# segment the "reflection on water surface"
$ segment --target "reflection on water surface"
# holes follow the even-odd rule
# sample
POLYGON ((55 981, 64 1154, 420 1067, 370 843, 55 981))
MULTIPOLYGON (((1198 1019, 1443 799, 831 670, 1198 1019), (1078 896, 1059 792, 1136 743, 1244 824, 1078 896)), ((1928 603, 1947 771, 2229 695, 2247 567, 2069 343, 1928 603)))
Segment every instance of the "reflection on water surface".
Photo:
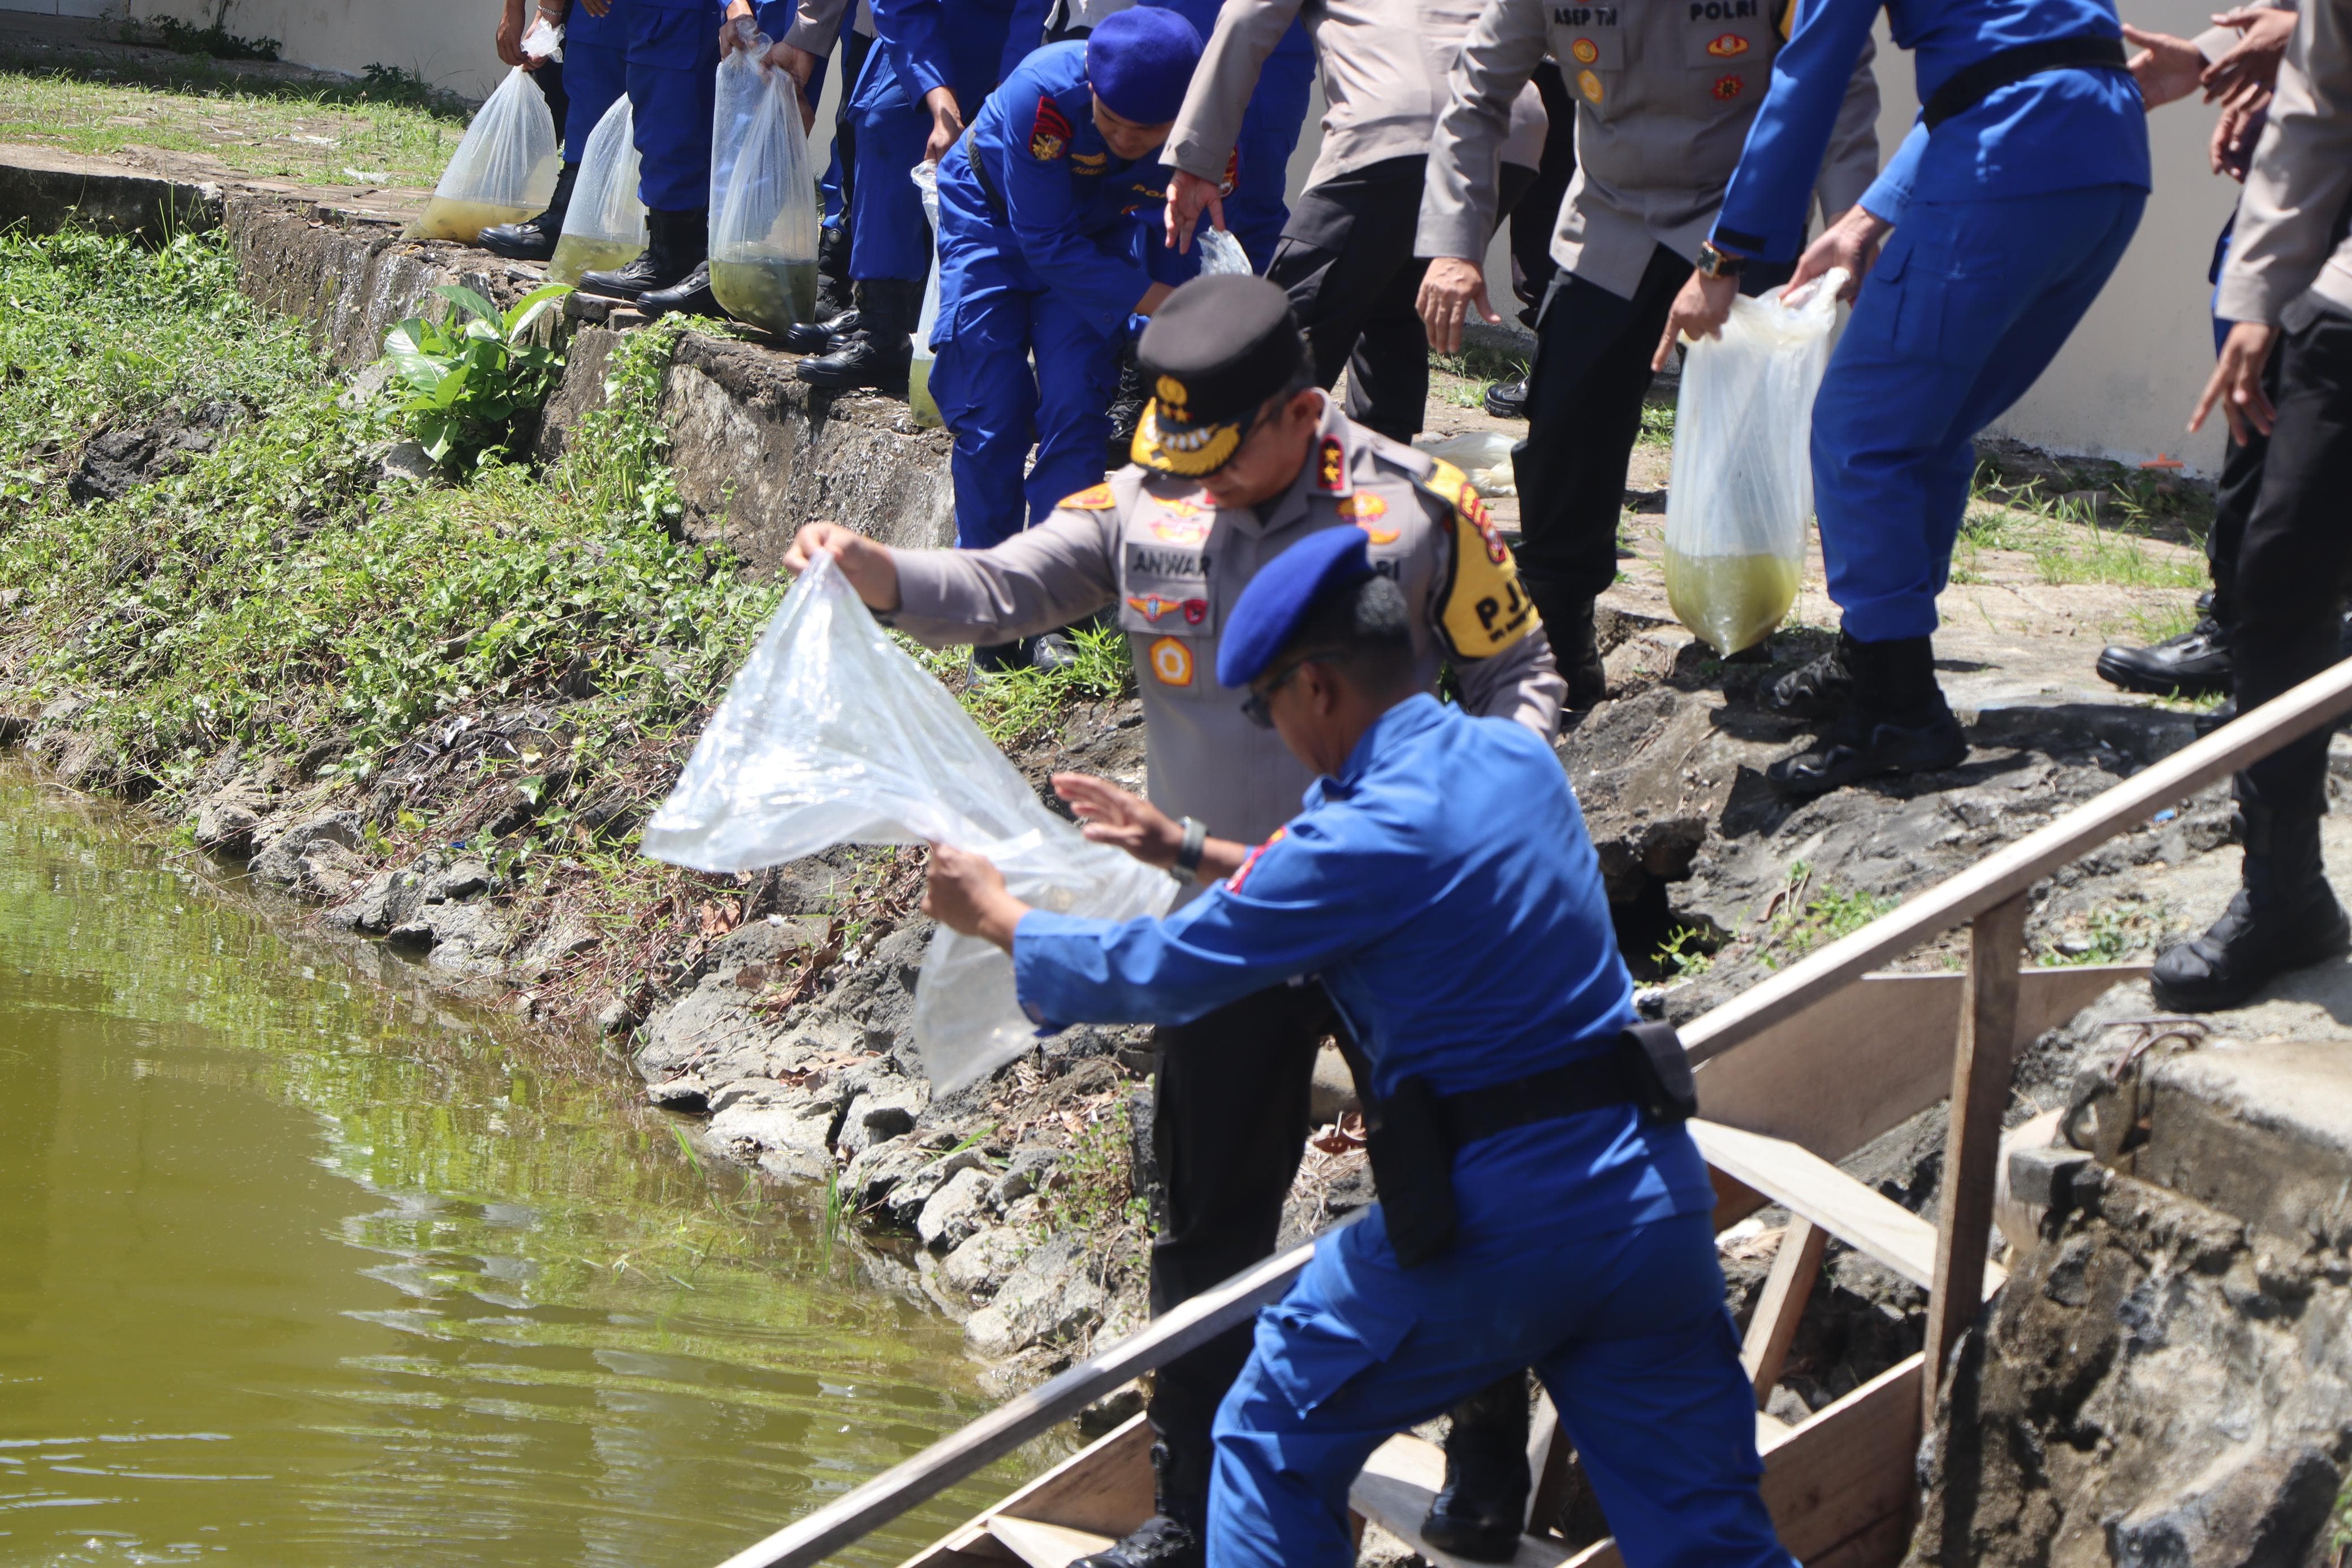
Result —
MULTIPOLYGON (((824 1245, 801 1196, 762 1202, 687 1158, 668 1124, 614 1085, 532 1071, 532 1053, 488 1019, 363 981, 334 956, 289 945, 253 914, 0 758, 0 1563, 709 1564, 985 1409, 955 1325, 874 1281, 893 1265, 824 1245)), ((1000 1468, 868 1544, 856 1560, 891 1563, 1003 1490, 1014 1473, 1000 1468)))

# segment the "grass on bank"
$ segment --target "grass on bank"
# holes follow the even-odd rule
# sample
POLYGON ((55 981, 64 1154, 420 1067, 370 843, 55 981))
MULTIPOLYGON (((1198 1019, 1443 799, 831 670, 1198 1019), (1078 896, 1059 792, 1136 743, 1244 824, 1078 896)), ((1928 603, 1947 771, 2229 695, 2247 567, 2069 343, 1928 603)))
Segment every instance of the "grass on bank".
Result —
POLYGON ((0 141, 28 143, 93 156, 115 155, 133 147, 207 157, 239 173, 317 185, 433 185, 463 133, 470 112, 461 102, 404 71, 377 67, 350 83, 270 79, 196 57, 155 64, 89 55, 49 62, 0 50, 0 141))

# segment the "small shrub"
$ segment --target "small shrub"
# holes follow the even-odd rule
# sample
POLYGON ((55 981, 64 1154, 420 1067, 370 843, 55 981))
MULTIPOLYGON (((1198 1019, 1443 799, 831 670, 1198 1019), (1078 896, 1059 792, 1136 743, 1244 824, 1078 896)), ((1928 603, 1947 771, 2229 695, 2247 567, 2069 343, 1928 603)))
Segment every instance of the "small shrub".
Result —
POLYGON ((446 284, 434 290, 456 307, 442 323, 409 318, 387 333, 384 356, 409 391, 401 409, 410 432, 436 463, 463 470, 510 455, 509 445, 535 416, 561 373, 563 356, 551 346, 530 340, 540 320, 571 287, 551 283, 530 292, 503 313, 470 288, 446 284))

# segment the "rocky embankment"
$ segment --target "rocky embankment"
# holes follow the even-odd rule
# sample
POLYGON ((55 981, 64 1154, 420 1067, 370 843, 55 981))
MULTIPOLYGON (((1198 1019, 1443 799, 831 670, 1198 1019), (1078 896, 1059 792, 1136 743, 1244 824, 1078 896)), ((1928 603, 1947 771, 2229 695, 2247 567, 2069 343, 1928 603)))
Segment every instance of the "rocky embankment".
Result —
MULTIPOLYGON (((566 810, 607 869, 508 854, 562 788, 593 682, 575 662, 416 727, 361 782, 334 771, 341 737, 329 730, 216 753, 168 789, 116 756, 74 692, 26 705, 0 668, 0 740, 24 739, 65 781, 145 794, 205 847, 313 908, 316 923, 371 953, 602 1042, 716 1155, 829 1194, 832 1209, 899 1239, 925 1289, 966 1319, 976 1349, 1038 1366, 1136 1317, 1151 1182, 1146 1044, 1136 1031, 1073 1030, 963 1094, 934 1097, 906 1030, 922 943, 919 858, 903 851, 843 851, 749 877, 627 882, 612 859, 677 775, 695 725, 621 735, 625 758, 566 810)), ((1960 628, 1947 679, 1970 728, 1971 757, 1947 775, 1842 791, 1801 807, 1772 797, 1760 770, 1802 735, 1755 706, 1755 686, 1820 651, 1827 633, 1794 625, 1759 660, 1717 664, 1669 621, 1654 579, 1635 570, 1603 603, 1612 695, 1562 739, 1646 1006, 1685 1019, 2189 741, 2189 717, 2087 689, 2088 648, 1999 643, 1960 628)), ((769 571, 798 523, 828 515, 901 544, 945 539, 944 446, 887 399, 814 394, 786 375, 789 358, 759 343, 688 333, 663 373, 657 401, 688 536, 720 548, 748 575, 769 571)), ((389 325, 447 281, 511 299, 537 275, 457 246, 403 243, 389 225, 313 206, 231 193, 213 197, 248 296, 309 322, 322 351, 356 372, 389 325)), ((2217 906, 2235 857, 2218 854, 2227 812, 2212 790, 2037 889, 2029 942, 2050 959, 2121 958, 2217 906)), ((1835 1252, 1779 1396, 1818 1408, 1917 1346, 1917 1293, 1861 1259, 1835 1252)), ((1033 781, 1065 767, 1139 782, 1142 737, 1132 698, 1068 702, 1008 749, 1033 781)), ((1299 1235, 1369 1197, 1337 1071, 1328 1073, 1286 1229, 1299 1235)), ((120 499, 205 448, 201 410, 172 426, 114 431, 70 456, 92 497, 120 499)), ((538 434, 538 460, 551 463, 606 397, 617 322, 573 321, 568 366, 538 434)), ((1932 1202, 1939 1143, 1934 1113, 1849 1163, 1915 1209, 1932 1202)), ((1743 1306, 1767 1269, 1778 1231, 1769 1212, 1726 1238, 1735 1299, 1743 1306)), ((415 484, 389 453, 383 485, 415 484)))

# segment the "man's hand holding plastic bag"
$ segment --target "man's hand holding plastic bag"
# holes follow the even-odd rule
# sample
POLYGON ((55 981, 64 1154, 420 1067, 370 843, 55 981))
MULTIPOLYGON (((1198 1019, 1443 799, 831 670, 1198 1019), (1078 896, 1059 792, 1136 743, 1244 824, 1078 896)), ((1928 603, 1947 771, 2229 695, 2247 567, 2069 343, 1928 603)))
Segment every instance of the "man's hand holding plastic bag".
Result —
MULTIPOLYGON (((879 628, 827 549, 818 549, 734 681, 674 789, 644 833, 646 854, 710 873, 733 873, 771 866, 843 843, 947 843, 984 857, 1001 871, 1013 894, 1029 906, 1112 919, 1164 912, 1175 891, 1171 879, 1111 847, 1090 842, 1044 803, 950 695, 879 628)), ((992 943, 941 928, 928 949, 919 982, 912 1026, 928 1073, 943 1092, 975 1081, 1031 1048, 1035 1033, 1017 1005, 1010 960, 992 943)))

